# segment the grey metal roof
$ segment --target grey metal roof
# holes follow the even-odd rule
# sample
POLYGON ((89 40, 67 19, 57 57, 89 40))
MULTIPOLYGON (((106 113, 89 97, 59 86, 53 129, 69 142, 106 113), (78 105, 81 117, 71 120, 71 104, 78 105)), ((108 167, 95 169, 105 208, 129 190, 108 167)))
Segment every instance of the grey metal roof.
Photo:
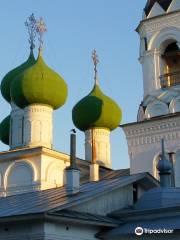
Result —
MULTIPOLYGON (((144 221, 139 220, 120 225, 120 226, 112 230, 99 234, 99 237, 101 237, 101 239, 113 240, 114 239, 119 239, 118 237, 125 235, 131 235, 135 236, 135 229, 138 227, 140 227, 148 229, 174 229, 172 230, 180 229, 180 218, 177 216, 173 216, 175 217, 169 217, 167 222, 167 218, 159 218, 151 220, 142 220, 144 221)), ((142 237, 139 238, 142 239, 142 237)))
POLYGON ((141 173, 135 175, 119 177, 119 178, 107 180, 103 180, 98 182, 91 182, 81 185, 79 193, 74 195, 68 195, 65 187, 34 192, 21 194, 7 197, 0 198, 0 218, 5 217, 18 215, 38 213, 41 213, 53 210, 55 211, 65 209, 72 206, 80 204, 96 197, 119 188, 135 182, 144 180, 149 181, 149 184, 152 188, 152 185, 156 186, 156 183, 153 177, 152 177, 147 173, 141 173))
MULTIPOLYGON (((100 180, 109 179, 117 178, 122 176, 126 176, 130 175, 130 170, 129 168, 127 169, 114 170, 100 166, 99 172, 100 176, 100 180)), ((84 160, 82 160, 78 162, 78 168, 80 169, 81 173, 81 183, 85 183, 89 182, 90 177, 89 164, 90 164, 89 161, 87 165, 83 164, 83 162, 87 162, 84 160)))
POLYGON ((127 169, 113 170, 107 172, 102 175, 101 176, 101 180, 108 179, 112 179, 124 176, 129 176, 130 174, 130 170, 129 168, 127 169))
POLYGON ((168 188, 165 187, 161 188, 155 188, 146 192, 138 201, 135 206, 135 209, 156 209, 169 207, 174 206, 172 207, 179 206, 180 206, 180 188, 168 188))

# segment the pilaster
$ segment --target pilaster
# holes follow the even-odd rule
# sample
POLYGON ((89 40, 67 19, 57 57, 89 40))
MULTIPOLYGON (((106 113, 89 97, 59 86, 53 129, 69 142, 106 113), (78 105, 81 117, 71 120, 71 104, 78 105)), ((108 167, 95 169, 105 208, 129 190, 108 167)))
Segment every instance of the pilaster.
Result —
POLYGON ((10 149, 18 148, 23 146, 23 119, 24 113, 23 109, 22 109, 18 107, 12 102, 11 105, 12 110, 11 111, 10 132, 10 149))

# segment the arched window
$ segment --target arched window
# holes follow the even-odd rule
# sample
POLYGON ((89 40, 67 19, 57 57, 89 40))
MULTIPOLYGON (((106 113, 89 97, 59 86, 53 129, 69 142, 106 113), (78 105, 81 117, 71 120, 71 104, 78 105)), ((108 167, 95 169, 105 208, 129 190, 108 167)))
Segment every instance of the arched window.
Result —
POLYGON ((64 170, 66 166, 65 165, 65 164, 58 162, 52 162, 48 167, 47 165, 46 174, 46 181, 51 184, 57 187, 63 186, 64 184, 64 170))
POLYGON ((169 109, 167 104, 161 101, 159 101, 155 100, 154 102, 150 103, 147 107, 145 111, 145 114, 146 118, 150 118, 158 116, 165 115, 169 113, 169 109))
POLYGON ((168 44, 165 49, 163 54, 162 55, 162 59, 164 63, 163 71, 163 75, 160 76, 161 86, 162 88, 169 87, 175 85, 180 84, 180 50, 178 45, 177 42, 173 42, 169 44, 168 44))
POLYGON ((170 102, 169 108, 171 114, 172 113, 180 112, 180 96, 179 96, 175 98, 170 102))
POLYGON ((13 165, 12 166, 9 170, 7 176, 7 184, 6 182, 8 188, 11 187, 18 187, 23 186, 32 185, 32 183, 34 179, 34 172, 31 166, 31 165, 26 162, 18 162, 13 165))

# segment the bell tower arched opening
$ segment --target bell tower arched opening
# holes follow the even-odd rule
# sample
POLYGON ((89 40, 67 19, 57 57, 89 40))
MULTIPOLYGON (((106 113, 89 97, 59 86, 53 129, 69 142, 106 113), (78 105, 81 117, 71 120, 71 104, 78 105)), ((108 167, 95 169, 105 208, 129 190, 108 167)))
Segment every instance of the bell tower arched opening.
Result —
POLYGON ((170 87, 175 85, 180 84, 180 50, 178 45, 175 41, 169 44, 168 44, 164 51, 164 52, 161 57, 162 58, 163 68, 163 73, 160 77, 160 79, 161 87, 164 88, 170 87))

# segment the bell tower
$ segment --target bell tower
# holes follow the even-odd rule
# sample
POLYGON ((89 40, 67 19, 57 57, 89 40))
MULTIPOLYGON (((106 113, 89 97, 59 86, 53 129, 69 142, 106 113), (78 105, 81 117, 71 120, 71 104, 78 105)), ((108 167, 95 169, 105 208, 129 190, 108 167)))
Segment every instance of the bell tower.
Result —
POLYGON ((143 19, 138 26, 137 31, 140 37, 140 54, 139 59, 142 66, 143 73, 144 93, 144 99, 149 95, 153 95, 159 90, 164 88, 171 87, 178 84, 178 74, 180 65, 179 61, 180 36, 179 25, 180 21, 179 16, 180 2, 176 0, 162 0, 156 1, 152 0, 148 1, 143 12, 143 19))
POLYGON ((143 98, 138 111, 137 118, 137 122, 126 124, 122 126, 127 138, 129 153, 131 164, 131 173, 144 172, 149 172, 153 175, 158 178, 156 167, 158 161, 160 157, 159 143, 163 137, 165 139, 167 150, 167 155, 172 162, 174 167, 174 179, 176 186, 180 186, 180 115, 180 0, 148 0, 143 11, 143 17, 137 29, 140 39, 140 44, 139 61, 142 66, 143 78, 143 98))

